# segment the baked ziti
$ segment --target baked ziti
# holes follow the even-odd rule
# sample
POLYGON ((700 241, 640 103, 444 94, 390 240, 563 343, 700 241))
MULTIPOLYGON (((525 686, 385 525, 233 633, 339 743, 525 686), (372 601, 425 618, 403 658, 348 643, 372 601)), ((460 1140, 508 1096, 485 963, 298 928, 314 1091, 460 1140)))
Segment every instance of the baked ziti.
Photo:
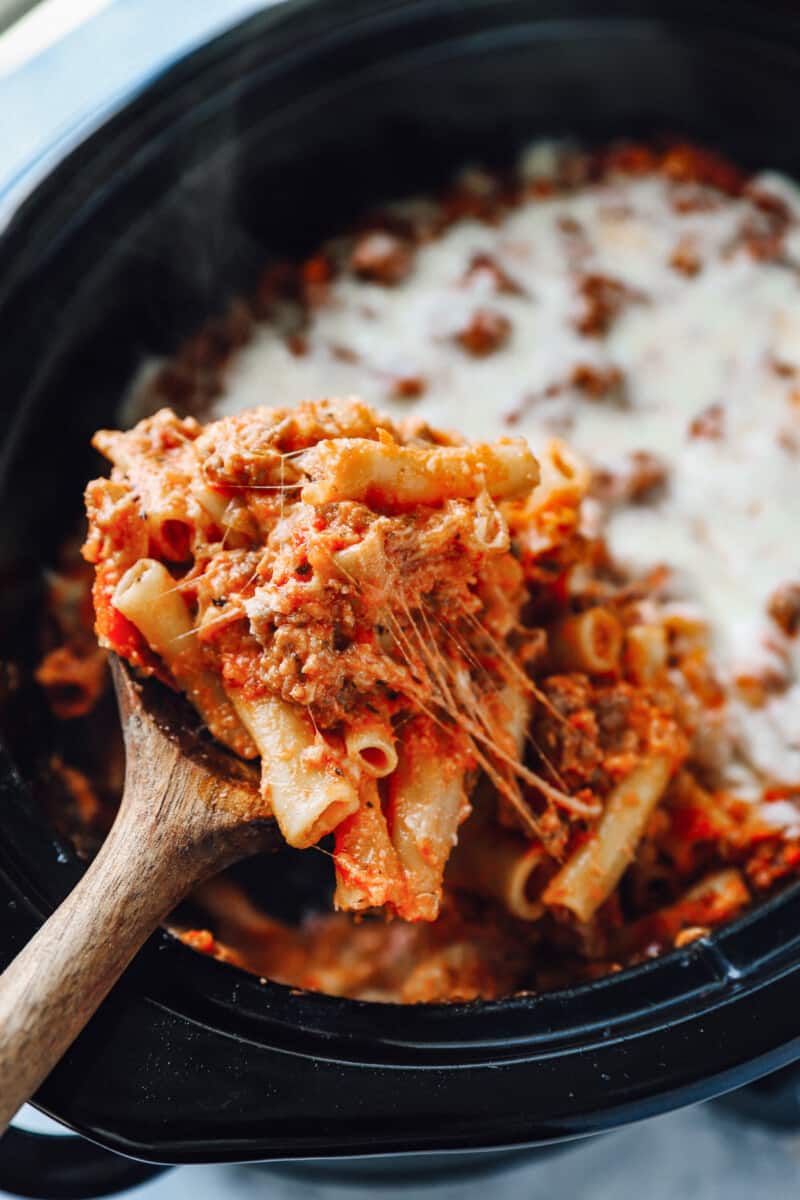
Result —
MULTIPOLYGON (((592 977, 700 938, 796 873, 800 864, 800 569, 792 531, 800 514, 800 327, 795 296, 800 259, 800 192, 778 175, 748 176, 715 155, 688 145, 610 147, 591 152, 541 143, 508 175, 469 169, 446 193, 393 204, 300 263, 271 265, 252 297, 190 340, 169 363, 149 364, 128 398, 131 429, 99 432, 94 442, 113 468, 86 491, 99 643, 186 694, 211 734, 245 757, 261 758, 263 802, 291 846, 333 855, 335 914, 318 909, 293 928, 261 912, 228 878, 208 884, 197 897, 208 923, 180 929, 187 943, 284 983, 360 998, 414 1002, 490 997, 592 977)), ((60 630, 38 672, 55 708, 68 720, 91 708, 104 686, 104 663, 79 611, 86 584, 74 565, 52 577, 52 610, 60 630)), ((57 764, 63 790, 91 826, 98 789, 71 764, 57 764)))

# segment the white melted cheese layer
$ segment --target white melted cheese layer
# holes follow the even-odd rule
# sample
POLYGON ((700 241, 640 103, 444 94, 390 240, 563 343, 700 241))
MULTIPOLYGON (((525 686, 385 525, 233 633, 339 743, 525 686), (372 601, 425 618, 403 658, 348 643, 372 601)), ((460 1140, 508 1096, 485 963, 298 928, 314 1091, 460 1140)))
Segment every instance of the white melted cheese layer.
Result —
MULTIPOLYGON (((725 197, 712 211, 680 213, 670 204, 670 185, 656 177, 617 179, 513 210, 497 227, 463 220, 417 251, 413 271, 402 283, 388 288, 342 274, 310 321, 308 353, 296 358, 276 331, 265 324, 233 362, 216 414, 226 414, 254 404, 287 405, 312 396, 357 394, 398 418, 412 414, 477 439, 522 434, 536 451, 556 431, 595 466, 618 466, 629 451, 651 451, 667 466, 667 494, 657 503, 621 506, 610 512, 606 530, 612 554, 636 574, 663 563, 673 571, 672 593, 698 605, 713 631, 714 652, 722 678, 774 668, 800 679, 800 650, 767 618, 766 601, 777 586, 800 579, 800 404, 787 368, 800 368, 800 272, 788 265, 759 261, 742 248, 730 253, 731 242, 753 204, 725 197), (609 275, 643 294, 641 301, 627 305, 602 338, 583 336, 576 330, 575 251, 570 222, 581 226, 579 271, 609 275), (513 326, 508 343, 483 359, 468 355, 453 337, 481 306, 506 314, 513 326), (574 366, 618 367, 624 378, 624 398, 591 398, 568 383, 574 366), (487 253, 522 289, 523 294, 498 294, 486 274, 463 282, 474 255, 487 253), (721 409, 722 437, 690 437, 690 424, 713 404, 721 409), (668 262, 680 239, 691 244, 702 266, 694 277, 681 273, 668 262), (392 399, 392 380, 398 376, 424 376, 427 390, 415 401, 392 399), (356 352, 356 361, 342 361, 341 348, 356 352)), ((729 700, 729 727, 742 755, 756 772, 784 782, 800 782, 800 683, 755 710, 729 700)), ((758 182, 800 214, 800 190, 780 177, 764 175, 758 182)), ((526 157, 534 173, 550 152, 540 146, 526 157)), ((791 229, 786 248, 800 260, 800 233, 791 229)))

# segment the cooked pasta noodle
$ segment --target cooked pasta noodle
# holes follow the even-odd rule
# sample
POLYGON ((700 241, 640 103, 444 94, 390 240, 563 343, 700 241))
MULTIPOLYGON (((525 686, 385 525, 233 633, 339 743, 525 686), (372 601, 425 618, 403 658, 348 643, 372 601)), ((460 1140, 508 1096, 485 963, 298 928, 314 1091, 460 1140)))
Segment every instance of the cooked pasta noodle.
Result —
POLYGON ((223 688, 219 679, 205 660, 198 644, 190 613, 172 577, 162 564, 152 559, 140 559, 123 574, 113 593, 113 606, 138 629, 151 649, 164 661, 178 685, 183 689, 214 735, 244 757, 253 757, 256 751, 223 688))
POLYGON ((450 886, 496 900, 512 915, 526 921, 537 921, 546 911, 540 896, 548 873, 549 857, 543 845, 497 827, 495 823, 485 817, 481 820, 477 812, 464 826, 459 834, 458 843, 448 865, 446 879, 450 886))
POLYGON ((392 840, 403 874, 404 894, 397 911, 407 919, 433 920, 438 913, 445 865, 457 839, 457 829, 469 812, 465 783, 465 749, 456 739, 443 736, 422 722, 416 722, 404 731, 398 767, 389 780, 389 826, 392 840))
POLYGON ((357 784, 343 771, 344 756, 333 749, 321 736, 306 713, 296 710, 281 699, 271 696, 249 699, 231 689, 234 706, 258 749, 262 763, 262 789, 284 837, 289 844, 301 848, 313 845, 357 810, 359 801, 357 784))
POLYGON ((394 734, 390 722, 385 720, 375 719, 360 721, 345 733, 345 744, 349 757, 356 761, 364 772, 378 778, 389 775, 395 770, 398 760, 394 734))
POLYGON ((336 909, 348 910, 381 907, 390 902, 398 904, 401 873, 396 851, 390 838, 376 782, 368 778, 361 785, 359 809, 336 827, 336 886, 334 902, 336 909))
POLYGON ((666 631, 662 625, 650 624, 632 625, 626 632, 624 652, 628 671, 632 678, 643 684, 652 684, 660 676, 667 666, 667 642, 666 631))
POLYGON ((591 674, 602 674, 618 668, 623 639, 623 632, 619 621, 607 608, 595 607, 566 618, 555 627, 553 638, 553 652, 557 664, 569 670, 585 671, 591 674))
POLYGON ((588 921, 615 888, 623 872, 632 860, 648 820, 663 794, 669 778, 670 764, 666 758, 652 757, 639 764, 612 792, 598 826, 580 848, 571 856, 545 889, 542 898, 545 905, 569 909, 581 921, 588 921))
POLYGON ((524 442, 510 439, 490 447, 402 447, 388 437, 379 442, 353 439, 323 441, 303 456, 303 466, 313 481, 303 487, 302 498, 309 503, 320 504, 346 500, 364 500, 380 507, 400 508, 411 505, 438 503, 445 499, 476 498, 484 489, 495 499, 524 496, 538 483, 539 473, 536 461, 524 442))

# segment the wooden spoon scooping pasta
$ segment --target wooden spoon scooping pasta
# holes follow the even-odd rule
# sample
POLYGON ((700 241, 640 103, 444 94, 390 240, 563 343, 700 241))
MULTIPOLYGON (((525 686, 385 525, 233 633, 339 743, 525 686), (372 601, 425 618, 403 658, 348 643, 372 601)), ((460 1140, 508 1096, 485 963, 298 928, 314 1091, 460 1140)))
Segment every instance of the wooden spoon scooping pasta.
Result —
POLYGON ((20 1106, 34 1093, 88 1021, 149 935, 195 884, 240 859, 280 843, 275 822, 265 817, 256 774, 244 763, 214 743, 186 730, 175 709, 184 703, 157 683, 138 684, 119 660, 111 657, 126 749, 126 774, 122 803, 111 832, 83 878, 0 977, 0 1133, 4 1130, 20 1106))

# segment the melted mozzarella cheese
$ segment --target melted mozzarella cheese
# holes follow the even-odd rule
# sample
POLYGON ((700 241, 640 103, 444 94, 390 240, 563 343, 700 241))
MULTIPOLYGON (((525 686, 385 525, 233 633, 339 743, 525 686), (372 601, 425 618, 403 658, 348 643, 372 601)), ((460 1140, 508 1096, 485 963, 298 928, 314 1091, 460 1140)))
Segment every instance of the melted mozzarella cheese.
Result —
MULTIPOLYGON (((631 451, 651 451, 667 467, 667 489, 658 502, 614 507, 607 516, 606 533, 615 559, 637 574, 664 562, 673 571, 672 593, 699 604, 710 625, 718 668, 723 678, 778 669, 791 679, 800 677, 800 652, 767 617, 766 601, 777 586, 800 578, 800 274, 790 260, 800 252, 800 229, 790 228, 786 242, 788 262, 762 262, 733 242, 753 203, 723 196, 710 211, 676 211, 665 179, 621 177, 516 208, 495 227, 465 219, 418 249, 411 275, 392 288, 363 281, 346 272, 333 281, 328 299, 312 312, 306 355, 293 356, 279 332, 265 324, 231 364, 218 415, 256 404, 282 405, 326 394, 355 394, 398 417, 416 415, 476 439, 522 433, 537 450, 556 431, 595 466, 615 469, 631 451), (600 338, 576 330, 576 271, 612 276, 636 293, 600 338), (478 308, 491 308, 512 322, 507 344, 482 359, 468 355, 455 338, 478 308), (621 371, 622 386, 609 396, 593 398, 569 381, 578 365, 621 371), (498 293, 487 273, 464 274, 478 254, 489 255, 519 286, 519 294, 498 293), (397 376, 420 376, 426 381, 424 395, 413 401, 392 398, 397 376), (669 262, 678 244, 690 246, 700 265, 696 274, 683 273, 669 262), (692 436, 692 425, 713 406, 719 437, 692 436)), ((800 782, 800 684, 753 710, 732 697, 728 707, 736 744, 756 773, 800 782)), ((781 177, 766 174, 758 182, 800 214, 800 191, 781 177)), ((525 170, 536 175, 552 157, 551 147, 541 145, 526 155, 525 170)))

